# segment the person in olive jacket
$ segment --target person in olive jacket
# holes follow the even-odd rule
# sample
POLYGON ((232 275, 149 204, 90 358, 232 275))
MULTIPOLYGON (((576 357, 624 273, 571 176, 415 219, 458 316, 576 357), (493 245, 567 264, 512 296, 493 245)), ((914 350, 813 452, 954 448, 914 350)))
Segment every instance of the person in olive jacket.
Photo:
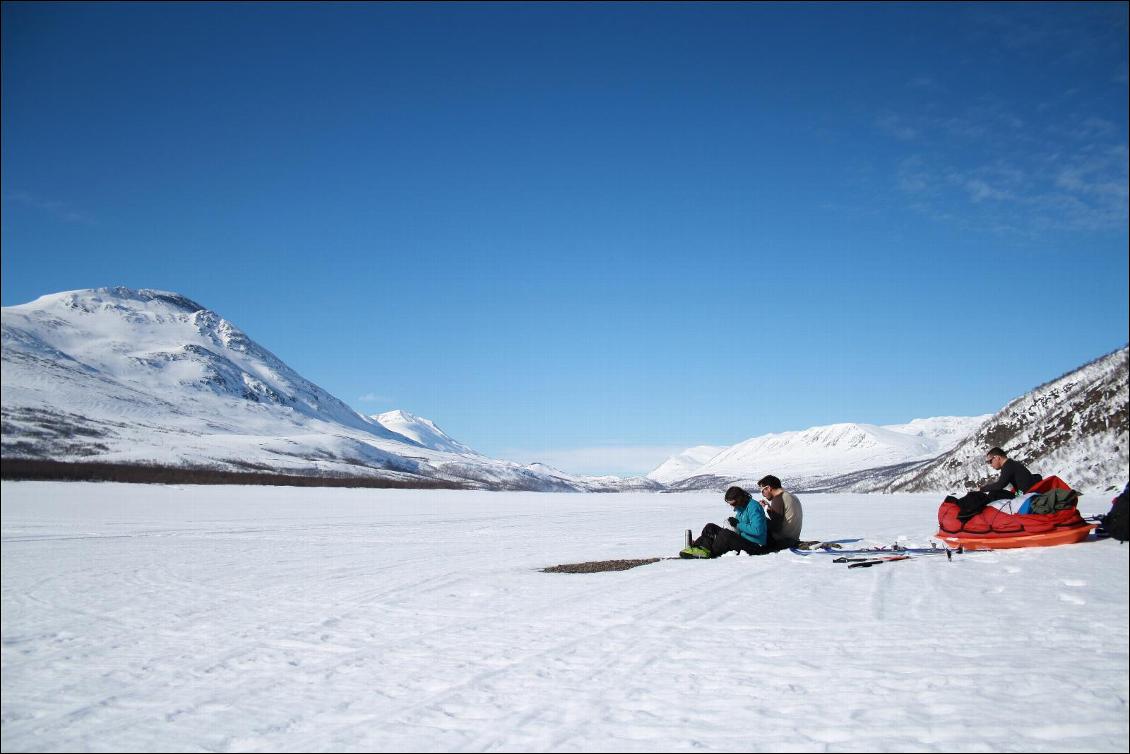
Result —
POLYGON ((768 530, 766 517, 760 505, 751 505, 752 496, 741 487, 733 486, 726 491, 724 500, 732 506, 734 515, 727 520, 734 530, 727 529, 713 523, 708 523, 703 529, 701 534, 691 545, 680 552, 680 558, 714 558, 731 551, 744 552, 753 556, 775 551, 766 545, 768 530))

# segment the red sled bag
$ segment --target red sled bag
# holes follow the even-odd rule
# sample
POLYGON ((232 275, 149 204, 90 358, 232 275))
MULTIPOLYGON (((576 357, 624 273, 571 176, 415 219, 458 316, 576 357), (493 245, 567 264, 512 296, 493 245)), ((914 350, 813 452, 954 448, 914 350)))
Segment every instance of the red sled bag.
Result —
MULTIPOLYGON (((958 504, 943 501, 938 512, 939 526, 942 533, 959 536, 966 535, 982 538, 1013 538, 1017 536, 1043 534, 1062 528, 1078 527, 1087 525, 1079 513, 1074 501, 1067 507, 1048 514, 1012 514, 1004 512, 990 506, 963 522, 958 517, 960 510, 958 504)), ((1071 491, 1071 487, 1054 475, 1042 480, 1030 489, 1029 493, 1043 494, 1055 490, 1071 491)))

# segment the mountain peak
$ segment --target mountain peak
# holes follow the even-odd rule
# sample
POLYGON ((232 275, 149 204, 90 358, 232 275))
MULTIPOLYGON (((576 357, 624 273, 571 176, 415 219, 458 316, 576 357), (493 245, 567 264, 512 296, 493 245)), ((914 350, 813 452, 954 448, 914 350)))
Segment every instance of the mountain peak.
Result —
POLYGON ((478 455, 475 451, 448 435, 429 419, 417 416, 403 409, 395 409, 370 417, 383 427, 424 447, 434 450, 463 454, 478 455))
POLYGON ((12 308, 42 309, 57 306, 91 312, 105 308, 118 308, 128 304, 134 304, 146 308, 151 308, 155 305, 162 305, 184 313, 192 313, 206 309, 191 299, 175 292, 144 288, 136 289, 120 286, 66 291, 42 296, 27 304, 12 308))
POLYGON ((407 411, 400 409, 396 409, 373 416, 373 418, 382 423, 387 421, 411 423, 424 422, 431 424, 430 420, 422 419, 407 411))
POLYGON ((5 379, 14 374, 11 397, 5 393, 5 411, 20 393, 38 410, 53 411, 69 403, 77 415, 111 428, 119 417, 133 417, 158 424, 165 421, 205 433, 216 427, 236 427, 243 416, 250 427, 270 419, 291 426, 308 420, 338 423, 391 439, 395 437, 382 427, 373 425, 339 400, 303 378, 229 322, 185 296, 169 291, 115 287, 75 290, 43 296, 30 303, 3 309, 5 379), (50 392, 35 387, 46 358, 55 364, 50 392))

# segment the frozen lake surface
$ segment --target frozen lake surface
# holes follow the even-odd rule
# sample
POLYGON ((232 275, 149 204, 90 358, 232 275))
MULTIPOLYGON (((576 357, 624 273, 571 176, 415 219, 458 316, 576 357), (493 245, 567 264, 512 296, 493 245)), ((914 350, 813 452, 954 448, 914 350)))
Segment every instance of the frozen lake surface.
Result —
MULTIPOLYGON (((1128 726, 1128 546, 1109 541, 902 561, 853 571, 825 556, 726 557, 712 561, 664 561, 626 571, 579 575, 541 573, 542 567, 571 562, 675 555, 686 530, 729 515, 719 494, 559 494, 124 485, 5 482, 2 486, 2 741, 5 751, 355 751, 1127 751, 1128 726)), ((805 538, 928 546, 936 529, 936 495, 805 495, 805 538)), ((1084 516, 1108 510, 1108 497, 1085 496, 1084 516)))

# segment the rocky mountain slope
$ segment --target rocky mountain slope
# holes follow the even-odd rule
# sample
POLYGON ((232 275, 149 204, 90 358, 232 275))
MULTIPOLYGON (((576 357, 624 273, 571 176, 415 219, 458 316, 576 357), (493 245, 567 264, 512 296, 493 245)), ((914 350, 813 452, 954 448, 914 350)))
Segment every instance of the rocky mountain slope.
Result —
POLYGON ((899 476, 879 487, 884 491, 959 491, 991 481, 996 475, 984 460, 986 450, 996 445, 1040 475, 1058 475, 1077 489, 1105 492, 1123 488, 1130 475, 1128 404, 1130 397, 1128 382, 1128 349, 1124 347, 1038 387, 1009 403, 959 444, 930 463, 899 476))

